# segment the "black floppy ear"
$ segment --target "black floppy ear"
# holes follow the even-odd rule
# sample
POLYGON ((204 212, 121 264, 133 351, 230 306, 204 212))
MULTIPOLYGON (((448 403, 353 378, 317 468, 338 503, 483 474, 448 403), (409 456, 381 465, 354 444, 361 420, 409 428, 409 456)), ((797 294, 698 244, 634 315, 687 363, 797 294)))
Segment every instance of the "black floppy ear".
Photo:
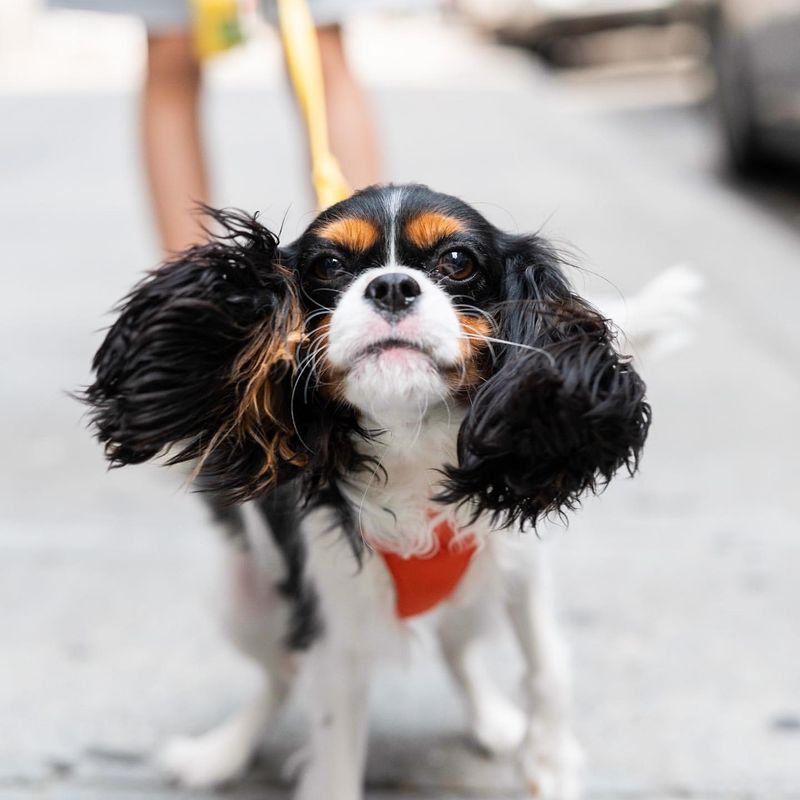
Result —
POLYGON ((508 342, 489 379, 477 390, 458 436, 458 465, 447 467, 442 501, 472 503, 476 514, 486 511, 506 522, 517 520, 534 525, 546 513, 574 508, 585 491, 602 489, 622 465, 634 473, 651 419, 644 384, 627 359, 617 352, 608 321, 570 289, 554 251, 538 237, 504 237, 501 244, 505 264, 504 299, 495 310, 499 338, 508 342))
POLYGON ((91 421, 112 466, 144 462, 171 448, 176 448, 169 464, 196 459, 202 485, 237 501, 254 496, 305 462, 306 454, 290 422, 288 384, 304 329, 293 272, 281 263, 277 237, 245 213, 207 209, 225 233, 172 259, 143 280, 121 304, 119 316, 93 359, 95 378, 82 397, 92 407, 91 421))

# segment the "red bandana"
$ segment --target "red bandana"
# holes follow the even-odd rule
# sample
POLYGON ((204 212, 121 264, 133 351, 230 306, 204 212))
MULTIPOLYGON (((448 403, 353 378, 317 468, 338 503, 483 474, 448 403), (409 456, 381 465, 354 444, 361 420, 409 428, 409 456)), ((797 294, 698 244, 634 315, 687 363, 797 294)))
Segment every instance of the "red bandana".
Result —
POLYGON ((412 556, 407 558, 395 553, 376 549, 383 559, 392 577, 395 587, 397 616, 402 619, 424 613, 445 600, 453 593, 466 573, 477 547, 474 538, 466 539, 454 548, 450 546, 456 532, 450 521, 444 520, 433 529, 439 546, 432 556, 412 556))

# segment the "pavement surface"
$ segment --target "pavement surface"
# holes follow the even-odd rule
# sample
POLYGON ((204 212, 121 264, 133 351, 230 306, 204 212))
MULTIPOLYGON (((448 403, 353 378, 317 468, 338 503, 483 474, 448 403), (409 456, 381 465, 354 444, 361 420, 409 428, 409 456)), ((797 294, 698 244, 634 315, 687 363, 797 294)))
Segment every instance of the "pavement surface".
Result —
MULTIPOLYGON (((587 751, 589 796, 598 800, 700 798, 779 800, 800 797, 800 516, 797 497, 800 389, 800 203, 785 187, 756 189, 732 183, 720 172, 713 133, 699 110, 662 107, 650 96, 632 110, 581 102, 568 86, 527 63, 483 49, 469 68, 481 73, 481 58, 497 80, 404 86, 398 81, 372 85, 393 181, 422 181, 465 198, 502 227, 543 232, 573 248, 587 271, 577 276, 578 287, 629 293, 674 262, 690 262, 708 281, 693 347, 643 368, 656 418, 640 475, 587 502, 568 529, 552 528, 543 537, 556 552, 564 621, 574 651, 577 729, 587 751)), ((129 91, 0 92, 0 225, 4 290, 0 295, 0 349, 4 369, 0 397, 0 799, 5 800, 173 800, 201 795, 170 789, 150 765, 151 752, 166 736, 209 728, 254 689, 254 674, 221 640, 212 609, 218 545, 198 502, 181 489, 180 479, 152 466, 109 473, 68 391, 83 385, 109 309, 155 258, 136 155, 136 97, 129 91)), ((487 760, 464 739, 462 712, 435 656, 421 641, 407 669, 386 669, 376 681, 369 764, 369 799, 522 797, 510 765, 487 760)), ((261 211, 290 237, 311 218, 297 125, 283 89, 213 89, 206 110, 219 201, 261 211)), ((287 798, 285 759, 300 741, 296 707, 267 734, 260 766, 229 798, 287 798)), ((512 689, 520 667, 502 631, 490 654, 503 681, 512 689)))

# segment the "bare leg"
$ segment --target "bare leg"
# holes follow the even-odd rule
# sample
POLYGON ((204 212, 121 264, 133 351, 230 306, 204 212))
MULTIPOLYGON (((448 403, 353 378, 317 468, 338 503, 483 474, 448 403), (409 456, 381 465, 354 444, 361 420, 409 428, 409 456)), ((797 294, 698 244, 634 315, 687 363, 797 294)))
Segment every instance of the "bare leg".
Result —
POLYGON ((149 36, 147 70, 142 99, 142 135, 144 160, 150 194, 162 247, 166 253, 177 252, 205 238, 198 217, 191 213, 196 202, 208 202, 208 187, 200 133, 199 110, 200 68, 194 55, 190 34, 183 32, 149 36))
POLYGON ((556 621, 549 570, 545 552, 539 552, 532 574, 517 582, 509 606, 509 613, 526 665, 524 684, 527 696, 529 717, 527 734, 520 753, 521 768, 532 794, 545 800, 575 800, 580 794, 581 751, 571 732, 570 721, 570 678, 567 652, 556 621))
POLYGON ((379 150, 376 132, 367 97, 352 73, 345 54, 341 26, 326 26, 317 29, 323 71, 331 148, 339 163, 345 176, 355 190, 381 181, 381 172, 379 150))
POLYGON ((480 630, 479 622, 467 611, 459 611, 445 617, 438 631, 440 642, 445 659, 466 703, 471 732, 479 745, 491 754, 500 754, 513 751, 520 745, 525 735, 527 726, 526 718, 499 689, 489 673, 478 649, 480 630))

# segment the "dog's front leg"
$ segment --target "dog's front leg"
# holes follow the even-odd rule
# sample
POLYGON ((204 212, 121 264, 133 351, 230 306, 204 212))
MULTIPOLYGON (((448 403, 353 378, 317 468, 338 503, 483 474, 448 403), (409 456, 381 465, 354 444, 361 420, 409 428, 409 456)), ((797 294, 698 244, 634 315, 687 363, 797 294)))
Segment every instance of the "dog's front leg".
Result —
POLYGON ((307 655, 308 683, 307 705, 310 724, 310 753, 297 790, 297 800, 362 800, 367 740, 369 685, 378 641, 391 624, 391 598, 385 591, 385 580, 379 560, 366 556, 360 564, 343 536, 337 539, 326 517, 312 515, 307 524, 309 548, 308 575, 318 593, 322 622, 321 635, 307 655))
POLYGON ((570 714, 570 672, 568 654, 556 620, 551 574, 544 547, 539 547, 524 578, 518 574, 508 606, 511 621, 523 654, 526 668, 524 680, 528 718, 528 729, 520 754, 520 766, 531 794, 544 800, 574 800, 580 796, 582 753, 571 731, 570 714))
POLYGON ((310 757, 301 778, 297 795, 298 800, 360 800, 363 795, 363 779, 367 738, 369 676, 372 659, 367 652, 338 637, 335 630, 328 632, 309 655, 310 679, 310 757))

